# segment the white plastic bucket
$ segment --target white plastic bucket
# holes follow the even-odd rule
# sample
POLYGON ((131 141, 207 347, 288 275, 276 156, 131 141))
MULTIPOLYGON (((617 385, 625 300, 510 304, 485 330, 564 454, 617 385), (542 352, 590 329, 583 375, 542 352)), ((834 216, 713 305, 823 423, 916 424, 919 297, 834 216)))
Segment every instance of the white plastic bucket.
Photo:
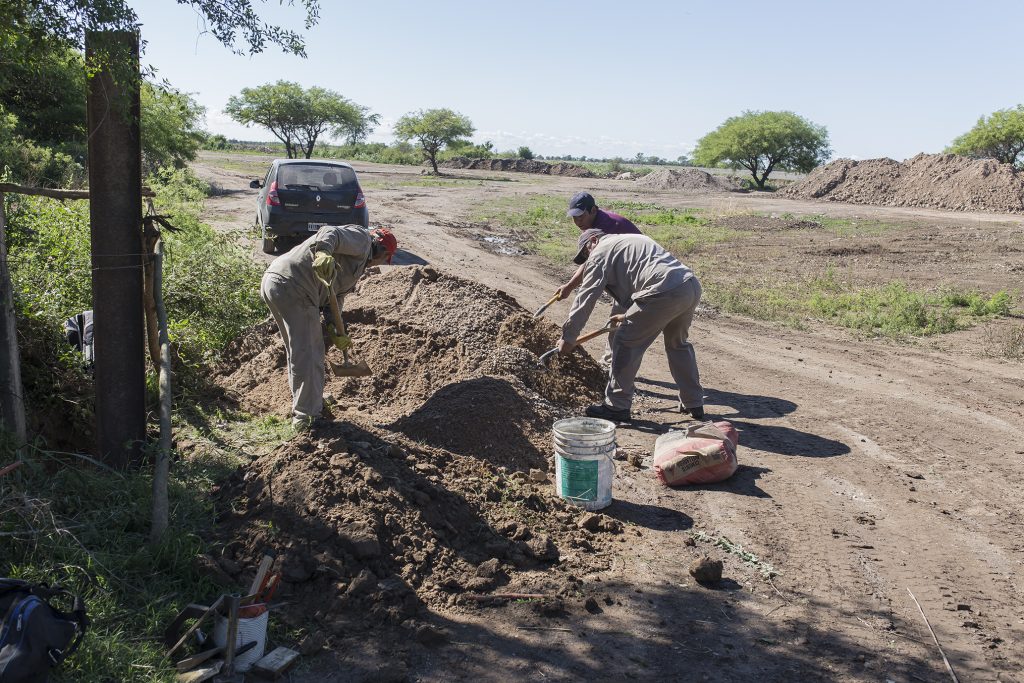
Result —
POLYGON ((609 421, 595 418, 584 417, 559 420, 553 426, 554 435, 553 439, 555 466, 555 486, 559 496, 589 511, 599 510, 611 504, 615 469, 613 458, 616 449, 615 436, 615 424, 609 421))
MULTIPOLYGON (((257 645, 234 659, 236 672, 246 672, 252 667, 254 663, 263 657, 265 651, 269 611, 265 611, 258 616, 250 618, 239 618, 236 635, 236 648, 255 640, 257 645)), ((214 625, 213 640, 215 646, 222 647, 227 644, 227 636, 228 618, 217 614, 214 625)))

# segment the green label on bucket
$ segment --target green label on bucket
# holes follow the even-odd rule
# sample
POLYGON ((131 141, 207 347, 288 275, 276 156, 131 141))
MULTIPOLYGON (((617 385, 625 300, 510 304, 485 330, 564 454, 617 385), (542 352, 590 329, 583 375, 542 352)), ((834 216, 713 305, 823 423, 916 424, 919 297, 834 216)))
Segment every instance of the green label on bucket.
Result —
POLYGON ((599 460, 569 460, 558 454, 561 476, 560 496, 564 498, 587 501, 595 500, 597 496, 599 464, 599 460))

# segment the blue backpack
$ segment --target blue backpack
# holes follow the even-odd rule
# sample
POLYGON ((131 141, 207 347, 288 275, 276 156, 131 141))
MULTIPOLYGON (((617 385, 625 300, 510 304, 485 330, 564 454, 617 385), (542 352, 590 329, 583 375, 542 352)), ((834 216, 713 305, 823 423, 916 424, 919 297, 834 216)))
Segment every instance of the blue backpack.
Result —
POLYGON ((0 673, 0 683, 45 683, 51 670, 78 648, 89 621, 82 600, 59 586, 52 587, 14 579, 0 578, 0 673), (63 612, 52 605, 49 601, 58 596, 65 596, 73 605, 71 613, 63 612))

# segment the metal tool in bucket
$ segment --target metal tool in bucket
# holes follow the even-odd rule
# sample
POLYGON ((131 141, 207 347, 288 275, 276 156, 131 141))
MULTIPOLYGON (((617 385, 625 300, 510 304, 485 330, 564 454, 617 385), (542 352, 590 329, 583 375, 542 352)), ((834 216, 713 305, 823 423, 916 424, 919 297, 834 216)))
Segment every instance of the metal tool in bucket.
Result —
POLYGON ((615 472, 613 457, 616 449, 615 434, 616 425, 608 420, 586 417, 576 417, 557 421, 553 426, 553 439, 555 462, 555 486, 559 496, 589 511, 598 510, 608 506, 612 500, 612 488, 615 472))

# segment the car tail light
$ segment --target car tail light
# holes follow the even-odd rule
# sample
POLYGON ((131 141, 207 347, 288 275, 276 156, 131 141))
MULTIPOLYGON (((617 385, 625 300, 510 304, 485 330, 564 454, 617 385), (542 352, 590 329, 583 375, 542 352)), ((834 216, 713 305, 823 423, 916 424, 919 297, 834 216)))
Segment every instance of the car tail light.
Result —
POLYGON ((354 208, 364 208, 366 205, 365 197, 360 188, 357 193, 354 205, 354 208))
POLYGON ((278 192, 278 184, 275 180, 271 185, 266 200, 266 204, 269 206, 280 206, 281 204, 278 192))

